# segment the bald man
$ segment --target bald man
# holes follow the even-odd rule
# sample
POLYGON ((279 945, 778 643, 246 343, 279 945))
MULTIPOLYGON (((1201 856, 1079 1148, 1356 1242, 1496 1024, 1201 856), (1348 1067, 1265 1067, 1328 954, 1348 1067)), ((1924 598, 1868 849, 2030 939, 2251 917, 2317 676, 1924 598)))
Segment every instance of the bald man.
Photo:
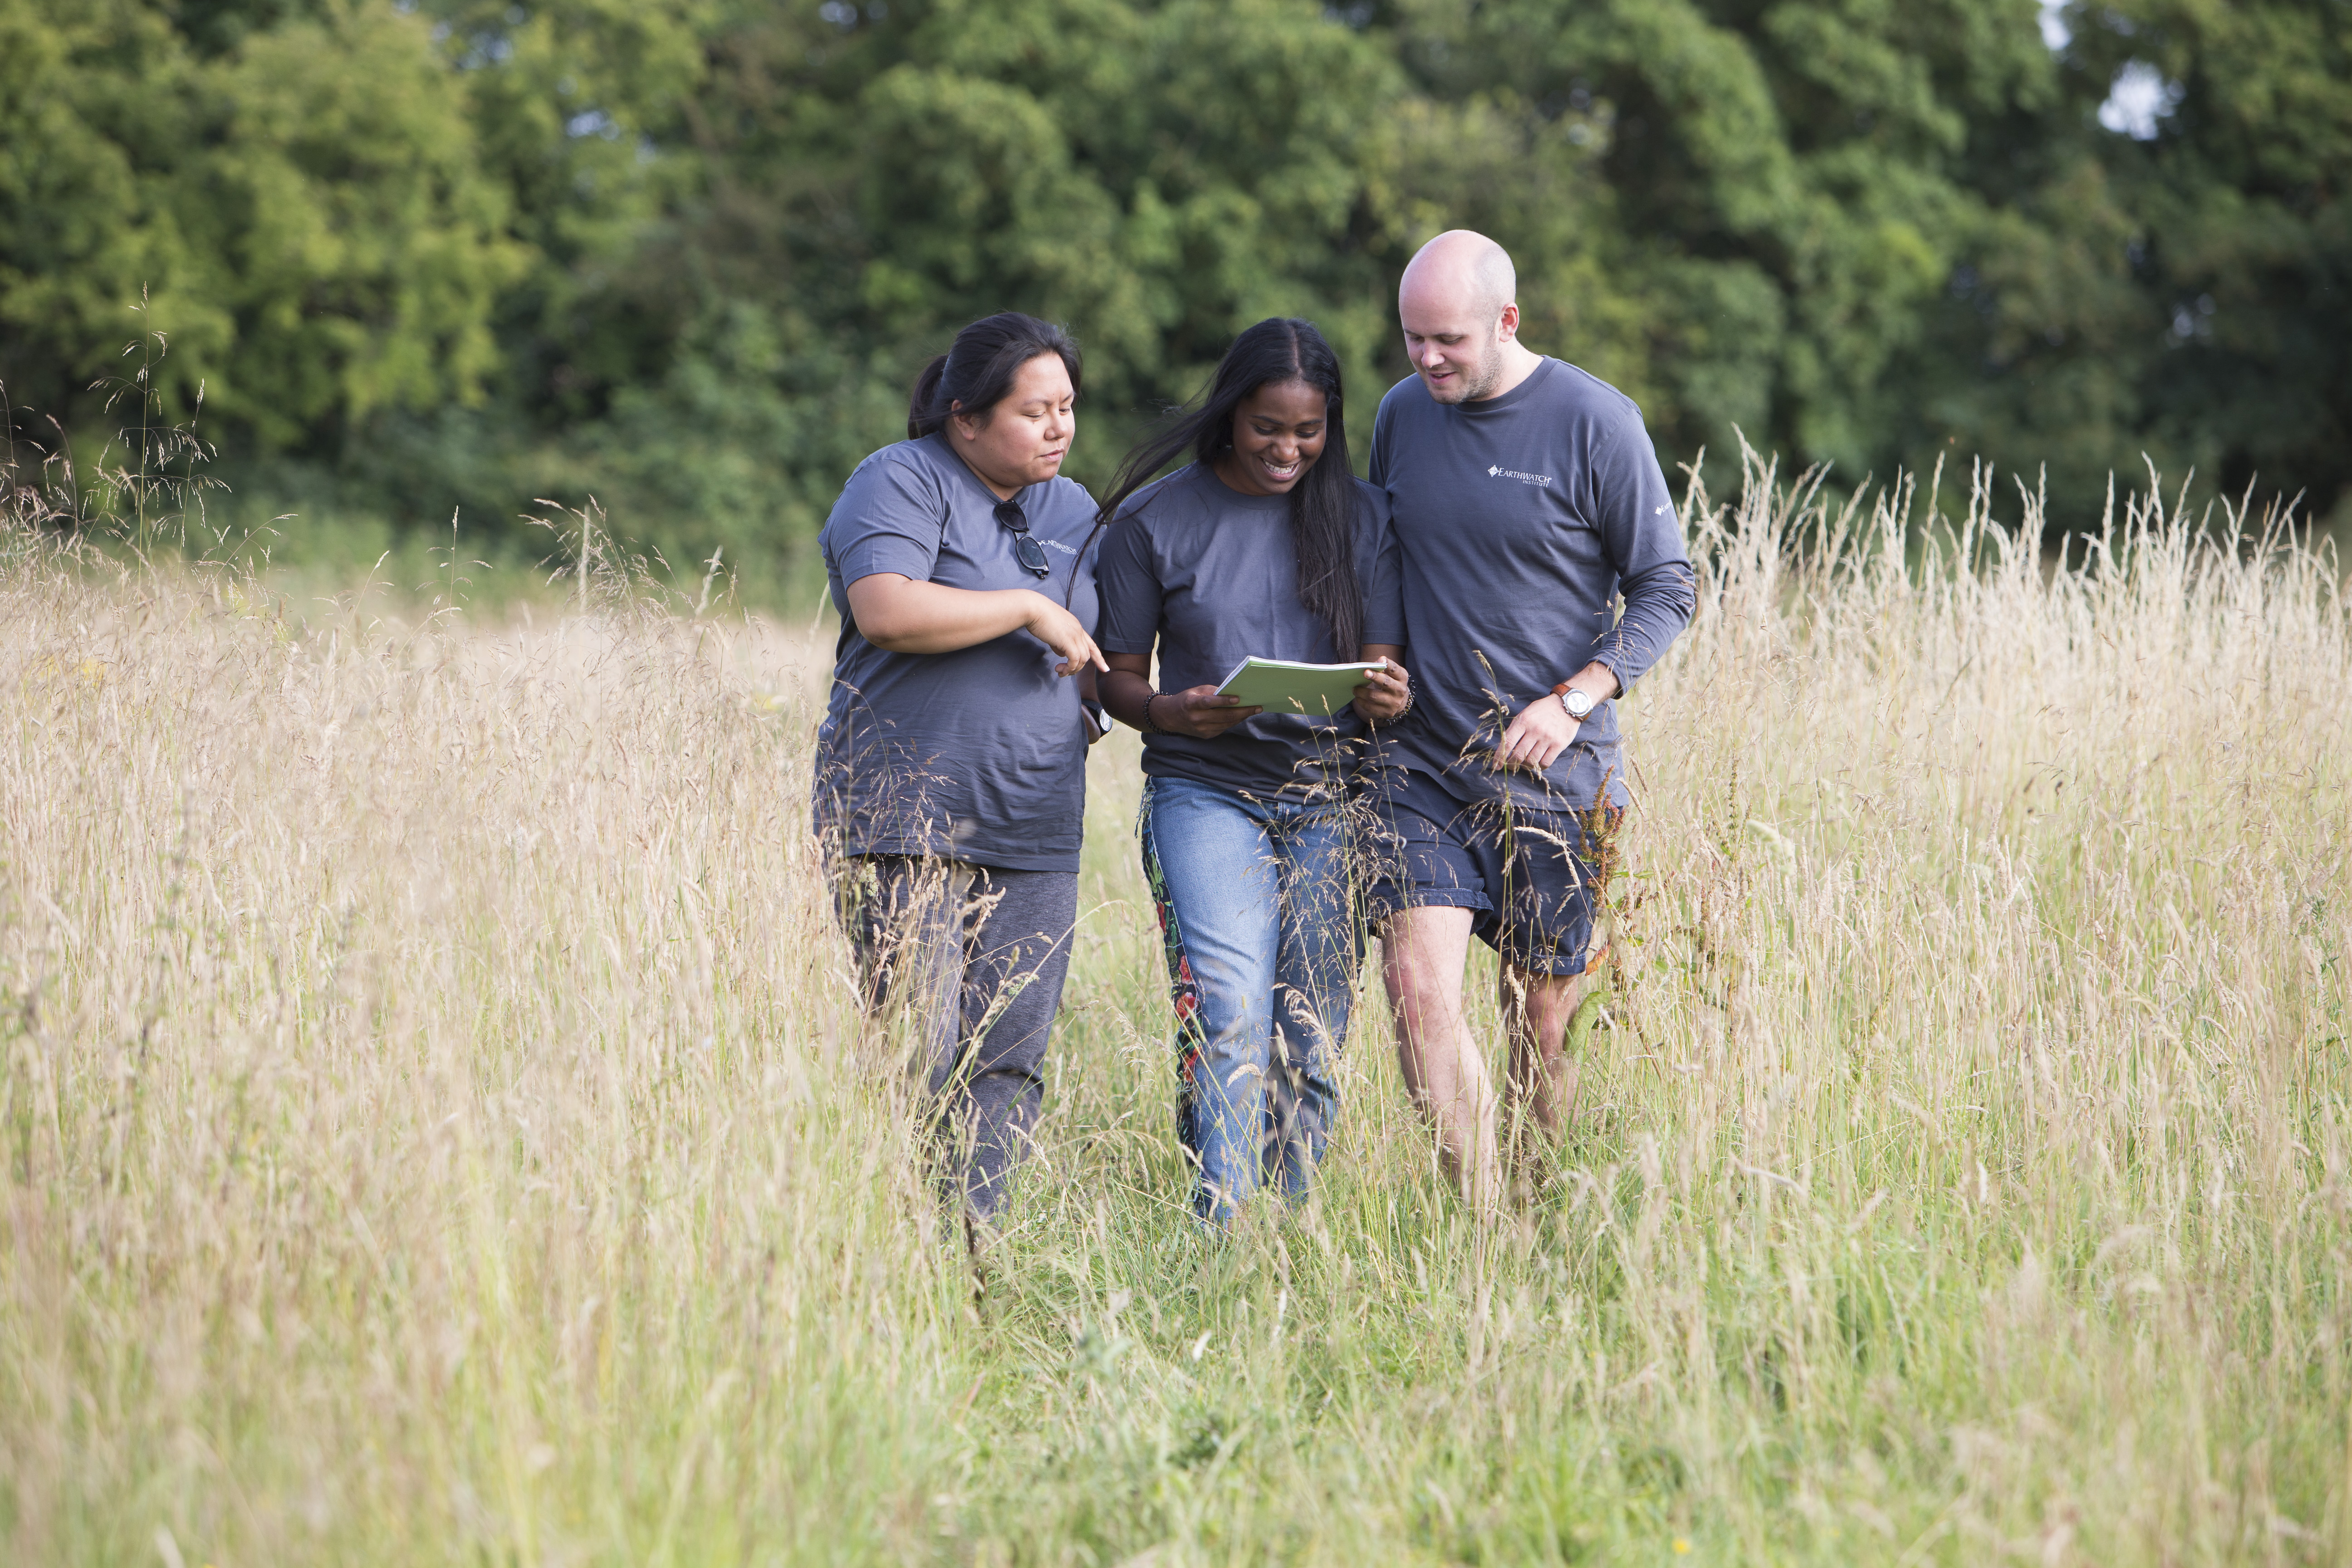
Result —
POLYGON ((1412 706, 1387 730, 1374 795, 1390 838, 1373 899, 1404 1078, 1465 1196, 1485 1210, 1503 1195, 1497 1084, 1463 1012, 1464 969, 1473 934, 1498 952, 1510 1058, 1503 1089, 1525 1152, 1564 1126, 1577 1079, 1562 1038, 1588 967, 1610 837, 1627 801, 1615 703, 1689 621, 1696 595, 1676 512, 1637 405, 1596 377, 1519 343, 1515 270, 1504 248, 1480 234, 1452 230, 1422 247, 1402 276, 1399 312, 1414 374, 1388 391, 1375 420, 1370 478, 1391 494, 1402 567, 1412 706))

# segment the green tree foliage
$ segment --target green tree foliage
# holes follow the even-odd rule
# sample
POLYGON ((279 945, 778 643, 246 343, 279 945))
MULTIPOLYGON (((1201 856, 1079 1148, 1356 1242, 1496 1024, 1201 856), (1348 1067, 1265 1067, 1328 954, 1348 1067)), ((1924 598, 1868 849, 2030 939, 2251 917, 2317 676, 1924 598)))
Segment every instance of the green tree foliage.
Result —
POLYGON ((2231 493, 2252 484, 2306 491, 2323 513, 2333 502, 2352 512, 2352 215, 2344 189, 2352 163, 2352 6, 2334 0, 2134 0, 2066 11, 2072 136, 2021 190, 1975 255, 1966 291, 1972 318, 1953 336, 1984 356, 1972 384, 1951 376, 1944 392, 1966 410, 1954 423, 1964 438, 2021 463, 2036 445, 2082 490, 2150 452, 2178 474, 2192 465, 2231 493), (2147 119, 2122 132, 2097 124, 2088 107, 2137 78, 2147 119))
MULTIPOLYGON (((1600 153, 1610 216, 1582 280, 1538 274, 1541 342, 1599 341, 1671 447, 1727 444, 1736 424, 1754 440, 1860 471, 1898 448, 1906 413, 1885 395, 1890 374, 1917 350, 1927 320, 2004 176, 1973 144, 2008 115, 2030 115, 2052 100, 2058 69, 2038 36, 2032 0, 1834 0, 1761 5, 1747 0, 1621 0, 1575 6, 1547 0, 1433 0, 1398 17, 1404 55, 1433 92, 1455 100, 1484 91, 1538 121, 1557 116, 1600 153), (1621 296, 1605 326, 1579 320, 1577 298, 1621 296)), ((1498 237, 1546 271, 1570 252, 1536 181, 1525 178, 1491 219, 1498 237)))
POLYGON ((2344 171, 2352 160, 2352 8, 2339 0, 2125 0, 2096 7, 1991 0, 0 0, 0 369, 15 402, 62 406, 128 336, 124 305, 150 287, 181 400, 201 376, 235 453, 274 449, 395 516, 509 518, 535 497, 599 496, 629 531, 698 557, 715 542, 757 570, 802 552, 850 465, 898 430, 907 381, 964 319, 1010 306, 1070 321, 1090 353, 1079 476, 1100 479, 1139 423, 1193 391, 1234 330, 1271 312, 1313 315, 1343 353, 1359 430, 1402 363, 1391 321, 1394 277, 1423 237, 1457 223, 1494 232, 1519 258, 1528 340, 1613 380, 1643 404, 1670 463, 1748 438, 1853 478, 1955 450, 2034 471, 2078 503, 2146 451, 2169 471, 2352 496, 2344 171))
POLYGON ((699 533, 662 539, 678 552, 722 542, 740 560, 811 535, 850 465, 903 426, 906 385, 964 320, 1011 305, 1074 322, 1089 350, 1087 420, 1076 471, 1100 479, 1139 419, 1195 388, 1238 325, 1283 310, 1316 314, 1357 368, 1364 429, 1387 369, 1389 289, 1408 237, 1393 179, 1408 134, 1390 123, 1409 86, 1381 42, 1287 0, 1189 0, 1149 9, 1117 0, 1061 0, 1059 4, 802 8, 753 5, 702 17, 704 74, 670 116, 638 107, 628 123, 680 169, 627 250, 583 250, 574 261, 564 353, 525 398, 570 398, 578 416, 519 460, 542 495, 590 489, 627 517, 694 520, 699 533))
POLYGON ((422 19, 375 5, 192 5, 184 16, 128 0, 0 0, 0 367, 14 399, 66 412, 132 334, 126 306, 151 291, 148 322, 170 336, 165 398, 184 409, 202 384, 211 407, 264 446, 313 446, 379 409, 478 400, 500 353, 490 325, 500 295, 525 277, 530 252, 512 236, 509 190, 485 169, 461 88, 422 19))

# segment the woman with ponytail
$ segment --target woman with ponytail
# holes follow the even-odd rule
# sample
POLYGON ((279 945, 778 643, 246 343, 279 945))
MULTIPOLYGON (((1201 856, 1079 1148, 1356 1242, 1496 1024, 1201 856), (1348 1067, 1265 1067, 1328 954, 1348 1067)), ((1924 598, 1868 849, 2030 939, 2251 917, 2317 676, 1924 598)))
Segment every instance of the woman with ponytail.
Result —
POLYGON ((1110 521, 1100 571, 1104 705, 1144 733, 1143 859, 1159 912, 1179 1019, 1179 1133, 1196 1168, 1194 1207, 1203 1219, 1223 1226, 1263 1181, 1301 1194, 1320 1158, 1336 1099, 1333 1073, 1360 958, 1343 805, 1370 722, 1397 718, 1408 705, 1398 561, 1383 493, 1352 477, 1337 358, 1310 322, 1276 318, 1254 325, 1234 342, 1199 405, 1130 455, 1100 512, 1110 521), (1337 718, 1272 714, 1216 694, 1224 674, 1246 656, 1315 663, 1389 660, 1337 718), (1192 461, 1157 484, 1145 481, 1188 452, 1192 461))
POLYGON ((908 439, 874 453, 851 475, 819 538, 840 623, 834 682, 819 736, 813 814, 870 1010, 905 1009, 959 1193, 972 1217, 993 1219, 1038 1111, 1043 1060, 1066 971, 1075 921, 1087 745, 1099 731, 1091 683, 1104 663, 1087 630, 1096 617, 1093 500, 1058 470, 1073 438, 1081 360, 1060 328, 1009 311, 971 324, 920 374, 910 405, 908 439))

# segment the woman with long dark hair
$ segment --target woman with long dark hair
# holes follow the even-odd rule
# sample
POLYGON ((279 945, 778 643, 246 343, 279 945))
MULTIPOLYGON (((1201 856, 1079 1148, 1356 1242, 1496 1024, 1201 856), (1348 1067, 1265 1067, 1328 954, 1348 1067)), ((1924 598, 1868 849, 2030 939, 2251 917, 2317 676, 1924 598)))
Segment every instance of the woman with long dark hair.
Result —
POLYGON ((969 1213, 992 1219, 1038 1111, 1043 1058, 1067 968, 1076 904, 1093 677, 1104 665, 1088 630, 1096 616, 1093 500, 1058 470, 1072 441, 1081 365, 1076 346, 1059 327, 1009 311, 971 324, 921 374, 911 397, 908 439, 871 454, 852 475, 819 537, 840 622, 835 678, 818 745, 813 815, 870 1009, 908 1009, 924 1076, 969 1213))
POLYGON ((1360 958, 1343 804, 1369 721, 1394 719, 1408 706, 1397 556, 1382 493, 1351 474, 1337 356, 1308 321, 1275 318, 1245 330, 1231 346, 1200 404, 1129 456, 1100 512, 1109 522, 1100 571, 1104 705, 1145 734, 1142 857, 1158 907, 1179 1021, 1179 1134, 1196 1167, 1195 1210, 1223 1225, 1264 1181, 1297 1195, 1312 1182, 1336 1100, 1333 1073, 1360 958), (1226 672, 1247 656, 1320 664, 1389 659, 1338 716, 1270 713, 1217 694, 1226 672), (1156 484, 1146 481, 1188 452, 1192 461, 1156 484))

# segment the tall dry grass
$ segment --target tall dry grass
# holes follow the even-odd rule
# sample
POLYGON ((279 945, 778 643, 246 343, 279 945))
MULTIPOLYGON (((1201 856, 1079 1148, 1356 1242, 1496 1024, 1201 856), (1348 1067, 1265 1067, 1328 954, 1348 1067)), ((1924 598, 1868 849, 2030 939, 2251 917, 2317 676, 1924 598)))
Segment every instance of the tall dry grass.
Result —
POLYGON ((2283 538, 2221 544, 2143 498, 2053 566, 1986 525, 1982 488, 1947 531, 1906 488, 1839 514, 1753 467, 1739 500, 1687 508, 1703 574, 1698 620, 1631 705, 1639 803, 1615 923, 1620 972, 1559 1177, 1531 1211, 1482 1235, 1434 1177, 1368 999, 1320 1198, 1215 1241, 1191 1226, 1171 1131, 1167 1022, 1129 831, 1137 783, 1126 738, 1094 759, 1082 933, 1034 1170, 975 1303, 960 1241, 934 1220, 882 1047, 862 1029, 804 828, 807 752, 824 649, 796 631, 634 607, 488 627, 278 600, 249 579, 72 565, 12 534, 0 595, 0 1538, 18 1563, 711 1562, 2341 1562, 2352 1555, 2347 993, 2352 993, 2352 636, 2338 563, 2283 538))

